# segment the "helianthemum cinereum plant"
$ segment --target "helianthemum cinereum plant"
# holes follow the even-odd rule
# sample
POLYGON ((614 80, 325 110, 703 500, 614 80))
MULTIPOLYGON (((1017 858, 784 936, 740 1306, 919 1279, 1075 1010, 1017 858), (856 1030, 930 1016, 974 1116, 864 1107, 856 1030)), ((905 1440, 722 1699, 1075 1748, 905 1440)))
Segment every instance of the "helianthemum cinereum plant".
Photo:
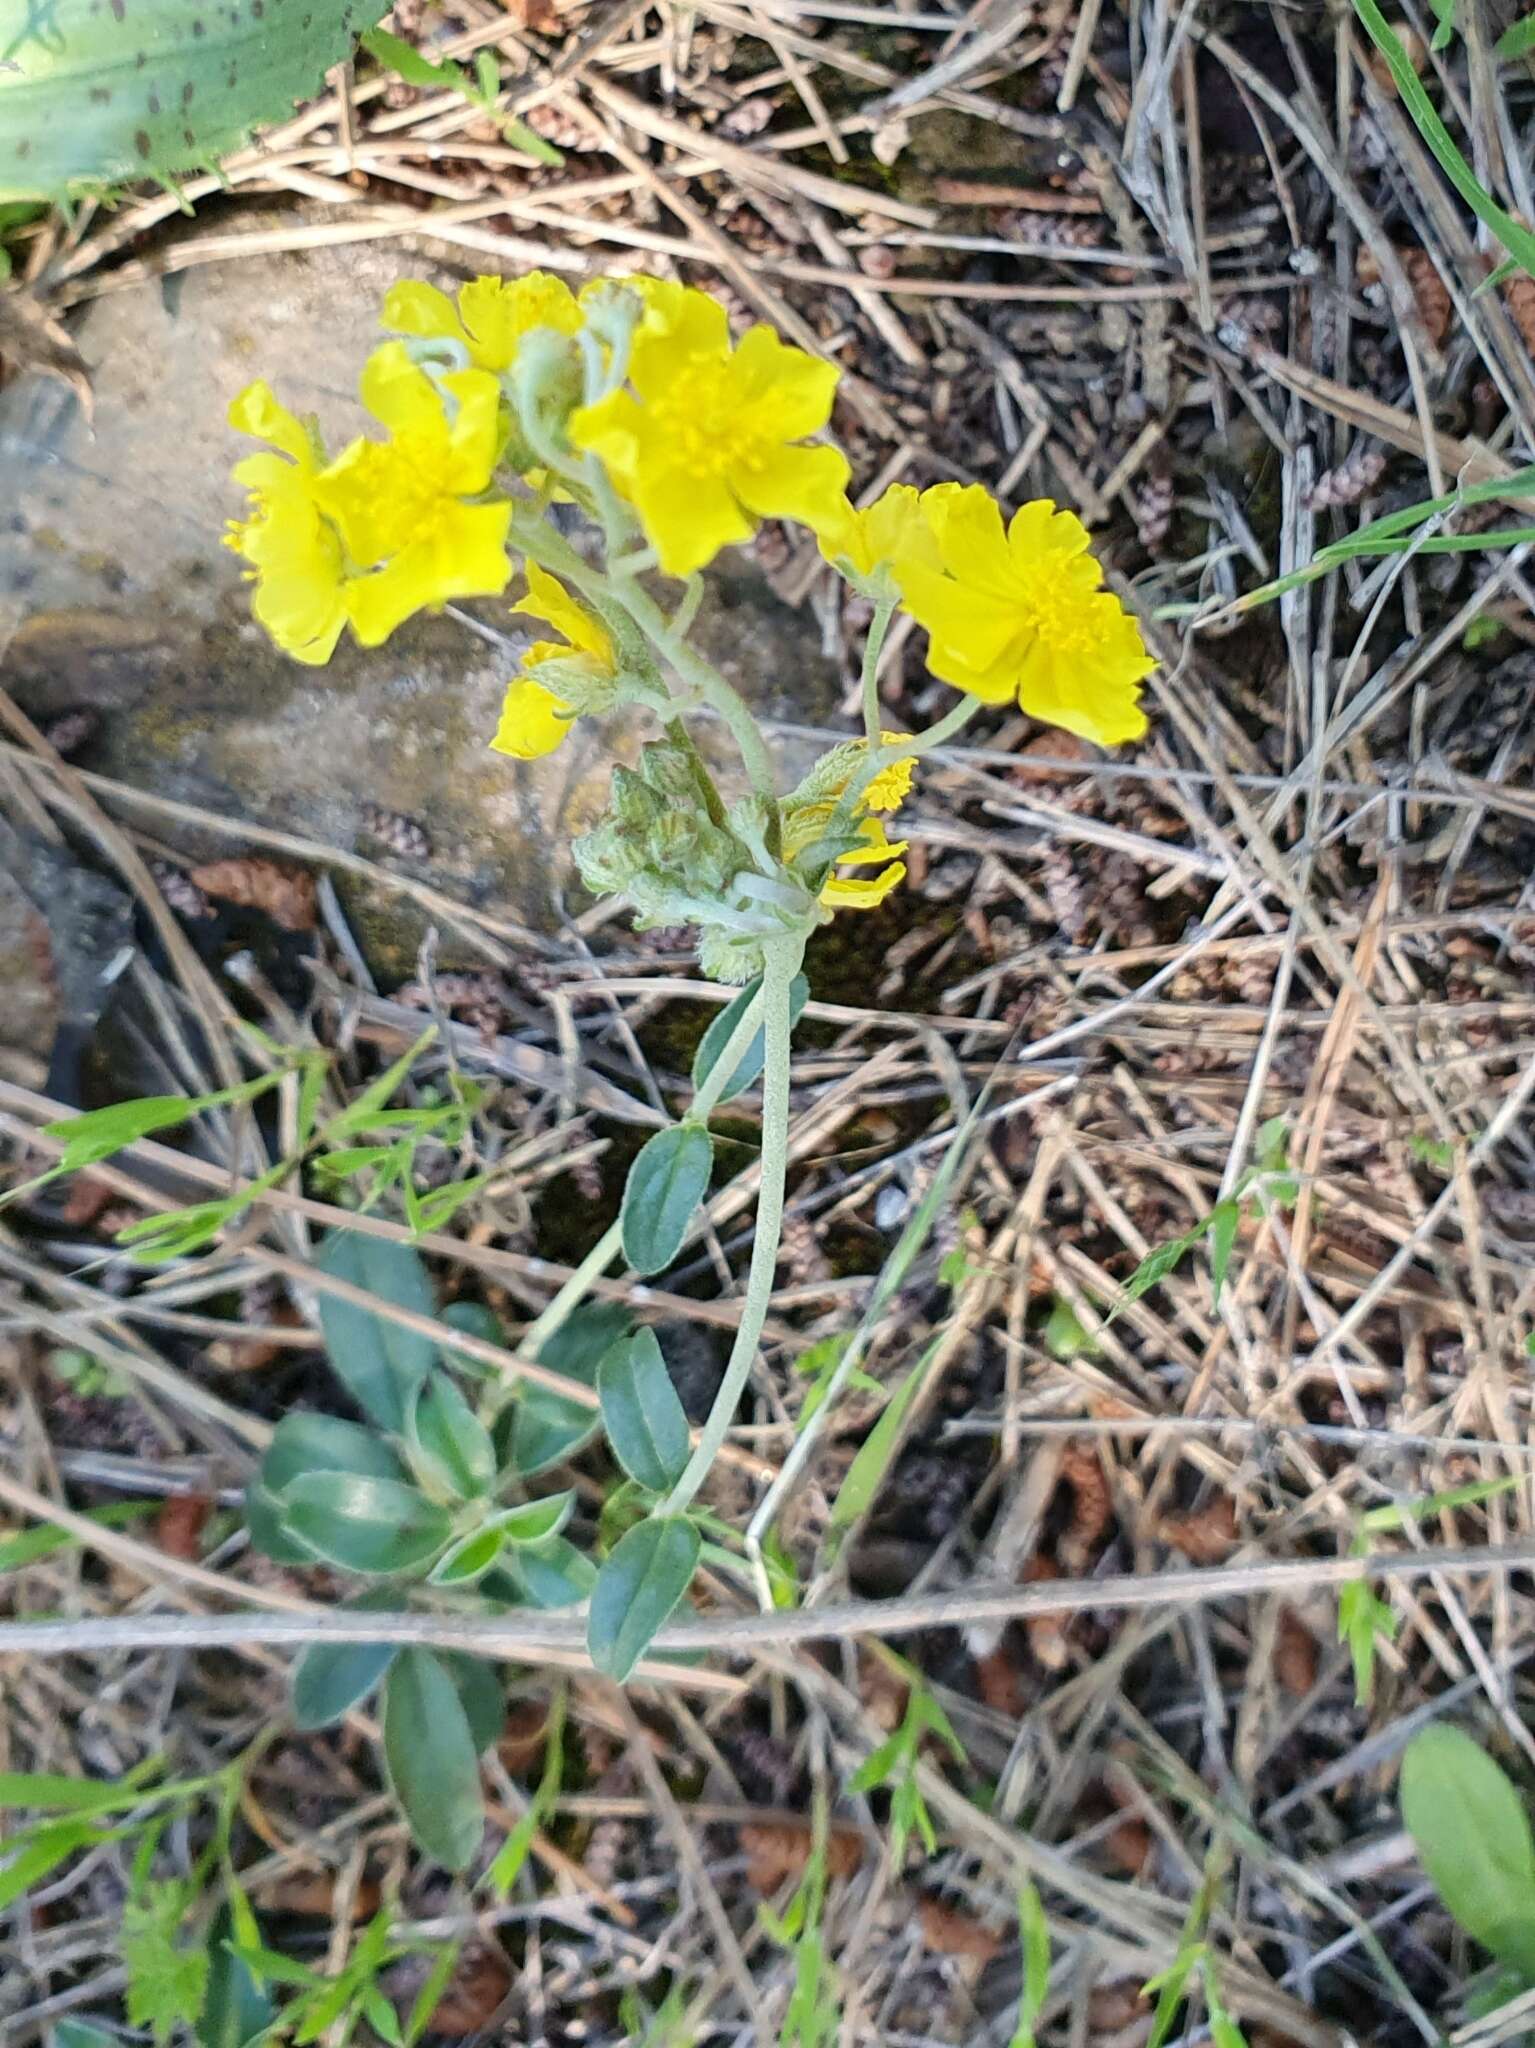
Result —
MULTIPOLYGON (((325 663, 344 631, 373 647, 416 611, 525 584, 513 608, 548 624, 509 686, 493 748, 523 761, 553 752, 579 720, 639 706, 655 725, 634 766, 615 765, 606 815, 573 848, 588 888, 628 899, 638 927, 692 926, 704 975, 742 989, 701 1047, 691 1114, 653 1137, 634 1162, 620 1218, 532 1331, 533 1353, 569 1320, 583 1292, 621 1251, 638 1273, 660 1272, 680 1251, 710 1180, 712 1107, 761 1075, 762 1130, 757 1222, 740 1321, 716 1402, 694 1442, 651 1333, 610 1338, 595 1376, 606 1433, 633 1486, 590 1595, 590 1651, 601 1669, 625 1677, 686 1592, 711 1526, 695 1506, 755 1360, 773 1281, 783 1212, 793 1019, 805 997, 800 965, 808 937, 839 911, 872 908, 902 881, 904 842, 887 832, 921 755, 951 738, 981 706, 1006 702, 1100 744, 1133 741, 1145 728, 1138 687, 1152 666, 1135 621, 1103 586, 1083 524, 1045 500, 1025 505, 1008 523, 981 486, 892 487, 863 509, 848 501, 848 461, 824 440, 839 373, 758 325, 733 344, 723 308, 702 291, 641 276, 570 289, 541 273, 477 280, 451 298, 420 282, 399 283, 384 303, 385 340, 362 371, 361 398, 384 432, 334 453, 259 382, 234 401, 232 423, 270 444, 235 470, 251 501, 228 541, 250 566, 256 619, 298 661, 325 663), (862 736, 833 746, 792 790, 778 787, 772 754, 745 702, 687 637, 710 562, 768 517, 808 526, 826 559, 870 602, 862 736), (927 631, 929 668, 958 692, 951 710, 915 735, 882 731, 874 679, 881 646, 898 608, 927 631), (722 789, 694 740, 699 717, 724 723, 739 755, 739 773, 722 789), (594 532, 590 552, 575 547, 548 516, 552 502, 577 508, 594 532), (671 578, 684 584, 670 610, 656 593, 671 578)), ((454 1508, 461 1484, 427 1529, 441 1550, 415 1562, 441 1578, 443 1557, 481 1566, 497 1545, 454 1508)), ((493 1455, 449 1402, 458 1437, 493 1455)), ((277 1540, 305 1545, 304 1515, 277 1540)), ((505 1395, 488 1389, 480 1413, 492 1419, 505 1395)), ((321 1487, 298 1485, 311 1518, 321 1487)), ((264 1508, 282 1526, 280 1489, 264 1508)))

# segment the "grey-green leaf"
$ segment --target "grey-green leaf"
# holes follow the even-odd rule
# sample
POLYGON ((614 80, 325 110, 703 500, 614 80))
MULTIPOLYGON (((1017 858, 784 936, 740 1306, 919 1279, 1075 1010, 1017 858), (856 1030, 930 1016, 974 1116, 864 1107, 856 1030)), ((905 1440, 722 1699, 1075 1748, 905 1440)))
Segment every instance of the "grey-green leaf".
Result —
POLYGON ((602 1566, 591 1597, 587 1644, 596 1667, 620 1683, 627 1678, 687 1591, 700 1556, 701 1540, 695 1525, 683 1517, 650 1518, 628 1531, 602 1566))
POLYGON ((1403 1759, 1400 1787, 1402 1816, 1425 1869, 1449 1912, 1467 1934, 1502 1960, 1535 1979, 1535 1847, 1523 1799, 1503 1770, 1462 1730, 1447 1725, 1424 1728, 1409 1745, 1403 1759))
MULTIPOLYGON (((331 1363, 361 1407, 381 1427, 395 1434, 403 1434, 413 1398, 438 1360, 437 1346, 431 1339, 332 1294, 319 1293, 321 1323, 331 1363)), ((431 1317, 436 1309, 424 1262, 410 1246, 348 1230, 335 1230, 325 1239, 316 1262, 321 1270, 391 1304, 431 1317)))
MULTIPOLYGON (((600 1428, 600 1411, 524 1381, 516 1394, 511 1443, 511 1461, 519 1473, 529 1478, 567 1460, 587 1444, 600 1428)), ((578 1308, 540 1349, 538 1362, 595 1388, 598 1366, 607 1349, 631 1327, 627 1312, 615 1303, 605 1303, 578 1308)))
MULTIPOLYGON (((723 1054, 734 1031, 761 988, 761 975, 748 983, 728 1005, 716 1015, 700 1040, 693 1062, 692 1079, 695 1092, 701 1090, 723 1054)), ((725 1101, 749 1088, 760 1073, 765 1059, 765 1037, 760 1026, 716 1100, 725 1101)), ((789 1001, 791 1032, 809 1000, 809 982, 801 973, 791 983, 789 1001)))
POLYGON ((682 1247, 692 1217, 707 1190, 712 1166, 713 1146, 709 1133, 700 1123, 681 1123, 656 1133, 634 1158, 625 1187, 621 1212, 623 1251, 628 1263, 638 1274, 655 1274, 671 1264, 682 1247))
POLYGON ((475 1742, 458 1690, 441 1660, 425 1649, 409 1646, 396 1660, 386 1682, 383 1712, 384 1750, 390 1781, 417 1841, 427 1853, 449 1870, 460 1871, 470 1863, 483 1837, 484 1815, 475 1742))
POLYGON ((244 1506, 250 1538, 259 1550, 280 1562, 306 1562, 312 1553, 283 1530, 282 1493, 296 1478, 311 1473, 348 1472, 404 1481, 405 1469, 387 1442, 376 1431, 335 1417, 299 1410, 280 1419, 256 1480, 247 1490, 244 1506))
POLYGON ((124 2048, 119 2034, 86 2022, 66 2019, 56 2023, 51 2036, 52 2048, 124 2048))
POLYGON ((514 1606, 528 1606, 542 1610, 559 1610, 588 1599, 596 1581, 596 1569, 588 1556, 563 1537, 557 1537, 535 1549, 521 1549, 510 1555, 504 1555, 493 1580, 487 1580, 482 1589, 486 1596, 514 1606))
POLYGON ((294 1481, 282 1497, 283 1529, 326 1561, 352 1571, 378 1575, 408 1572, 426 1563, 445 1547, 452 1534, 452 1516, 412 1487, 393 1480, 346 1474, 311 1474, 294 1481))
POLYGON ((654 1332, 646 1326, 612 1348, 602 1359, 597 1373, 603 1420, 612 1448, 625 1471, 642 1485, 658 1493, 671 1488, 687 1464, 690 1448, 689 1426, 654 1332))
POLYGON ((439 1660, 447 1671, 460 1700, 477 1754, 488 1748, 502 1734, 506 1719, 505 1689, 498 1668, 484 1660, 459 1652, 439 1652, 439 1660))
POLYGON ((568 1520, 574 1508, 575 1494, 568 1491, 543 1497, 499 1512, 494 1518, 494 1524, 504 1542, 520 1546, 542 1547, 555 1538, 568 1520))
MULTIPOLYGON (((317 1642, 306 1646, 296 1662, 291 1682, 295 1724, 302 1730, 316 1729, 330 1725, 374 1691, 398 1653, 398 1645, 387 1643, 346 1642, 317 1642)), ((396 1603, 388 1592, 375 1592, 345 1604, 345 1613, 391 1607, 396 1603)))
POLYGON ((449 1375, 439 1371, 431 1376, 416 1397, 407 1432, 410 1454, 421 1478, 465 1501, 488 1492, 496 1475, 496 1459, 491 1437, 449 1375))

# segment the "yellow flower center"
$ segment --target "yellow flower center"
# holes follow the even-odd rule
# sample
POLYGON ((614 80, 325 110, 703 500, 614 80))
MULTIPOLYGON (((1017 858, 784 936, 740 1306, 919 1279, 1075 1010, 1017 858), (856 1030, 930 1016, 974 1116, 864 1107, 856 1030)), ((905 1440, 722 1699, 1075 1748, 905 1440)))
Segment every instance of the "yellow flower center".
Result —
POLYGON ((687 374, 676 377, 665 391, 647 401, 648 412, 660 436, 664 436, 677 466, 702 479, 759 470, 766 452, 760 430, 750 419, 744 419, 739 386, 734 382, 730 364, 700 357, 687 364, 687 374))

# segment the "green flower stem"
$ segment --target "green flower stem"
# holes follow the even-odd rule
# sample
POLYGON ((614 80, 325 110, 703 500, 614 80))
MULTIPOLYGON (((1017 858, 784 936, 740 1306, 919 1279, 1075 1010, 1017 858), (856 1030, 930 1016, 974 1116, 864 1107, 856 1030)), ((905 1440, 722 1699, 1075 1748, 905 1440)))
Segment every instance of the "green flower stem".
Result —
MULTIPOLYGON (((541 1348, 569 1318, 622 1247, 621 1223, 615 1221, 586 1255, 541 1314, 525 1329, 517 1348, 517 1356, 535 1361, 541 1348)), ((766 981, 747 1007, 688 1110, 689 1119, 705 1120, 712 1112, 762 1024, 766 981)))
POLYGON ((852 777, 825 829, 824 836, 828 838, 849 828, 866 790, 879 774, 899 761, 918 757, 943 745, 956 735, 983 706, 982 700, 962 695, 948 713, 918 734, 884 746, 869 745, 867 756, 852 777))
POLYGON ((881 726, 878 692, 878 665, 889 626, 898 602, 898 593, 878 600, 865 642, 862 666, 862 704, 866 739, 871 749, 880 743, 881 726))
POLYGON ((682 681, 716 712, 732 734, 753 786, 768 799, 776 795, 776 776, 769 750, 750 711, 728 680, 673 629, 660 609, 633 577, 615 575, 612 580, 612 593, 625 612, 682 681))
MULTIPOLYGON (((760 1183, 751 1258, 740 1321, 721 1385, 688 1464, 657 1513, 674 1517, 688 1506, 705 1480, 724 1441, 753 1364, 771 1298, 782 1231, 790 1106, 790 993, 803 956, 806 934, 797 932, 766 943, 761 1001, 765 1042, 760 1183)), ((713 1071, 730 1073, 734 1057, 733 1041, 713 1071)))

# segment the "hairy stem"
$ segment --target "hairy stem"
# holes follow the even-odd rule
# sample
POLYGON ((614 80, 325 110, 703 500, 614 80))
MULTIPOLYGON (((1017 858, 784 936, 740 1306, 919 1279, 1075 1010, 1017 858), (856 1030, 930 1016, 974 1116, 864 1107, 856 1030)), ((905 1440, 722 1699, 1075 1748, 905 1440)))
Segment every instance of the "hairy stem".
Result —
MULTIPOLYGON (((539 1350, 570 1317, 621 1249, 621 1224, 616 1220, 594 1245, 539 1316, 526 1328, 516 1349, 518 1356, 535 1361, 539 1350)), ((709 1117, 761 1027, 766 981, 747 1007, 690 1106, 689 1117, 697 1120, 709 1117)))
MULTIPOLYGON (((688 1464, 658 1512, 669 1517, 683 1512, 706 1478, 725 1439, 756 1355, 772 1292, 782 1231, 790 1099, 790 990, 804 953, 804 934, 798 933, 767 943, 761 999, 765 1042, 763 1085, 761 1176, 751 1258, 741 1318, 719 1390, 688 1464)), ((713 1070, 729 1069, 729 1051, 713 1070)))
POLYGON ((866 740, 871 749, 879 743, 881 730, 880 710, 878 692, 878 665, 887 633, 899 598, 893 594, 887 598, 878 600, 865 642, 862 666, 862 705, 866 740))
POLYGON ((776 792, 776 778, 771 756, 754 718, 738 693, 718 669, 684 640, 669 623, 660 609, 633 577, 615 575, 612 584, 613 596, 655 649, 668 662, 681 681, 714 710, 732 734, 752 784, 762 794, 771 798, 776 792))

